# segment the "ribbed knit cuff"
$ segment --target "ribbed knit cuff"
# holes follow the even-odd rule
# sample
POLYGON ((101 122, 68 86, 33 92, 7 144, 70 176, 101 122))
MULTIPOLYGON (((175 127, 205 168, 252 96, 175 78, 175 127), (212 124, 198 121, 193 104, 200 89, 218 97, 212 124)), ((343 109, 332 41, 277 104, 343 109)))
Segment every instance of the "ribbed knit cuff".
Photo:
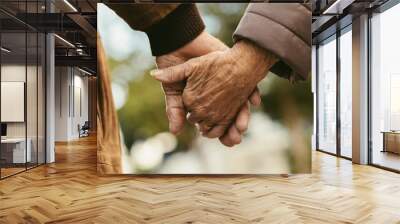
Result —
POLYGON ((194 4, 182 4, 158 23, 145 30, 149 38, 151 46, 152 53, 154 56, 158 56, 166 54, 174 51, 185 45, 190 42, 198 36, 205 28, 205 26, 201 18, 197 8, 194 4))

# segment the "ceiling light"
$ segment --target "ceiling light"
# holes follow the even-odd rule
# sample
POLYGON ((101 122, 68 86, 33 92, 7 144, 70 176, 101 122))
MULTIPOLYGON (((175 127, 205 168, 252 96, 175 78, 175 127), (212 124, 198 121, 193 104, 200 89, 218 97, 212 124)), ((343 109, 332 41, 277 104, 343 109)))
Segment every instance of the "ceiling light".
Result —
POLYGON ((78 10, 69 2, 67 1, 69 0, 63 0, 65 4, 67 4, 74 12, 78 12, 78 10))
POLYGON ((94 75, 93 74, 85 70, 78 67, 78 70, 90 76, 94 75))
POLYGON ((63 42, 73 48, 75 48, 75 45, 65 39, 60 36, 56 34, 53 35, 63 42))
POLYGON ((7 53, 10 53, 12 51, 4 47, 1 47, 1 49, 0 47, 1 51, 3 51, 7 53))
POLYGON ((344 9, 353 3, 356 0, 337 0, 327 8, 322 14, 326 15, 327 14, 342 14, 344 9))

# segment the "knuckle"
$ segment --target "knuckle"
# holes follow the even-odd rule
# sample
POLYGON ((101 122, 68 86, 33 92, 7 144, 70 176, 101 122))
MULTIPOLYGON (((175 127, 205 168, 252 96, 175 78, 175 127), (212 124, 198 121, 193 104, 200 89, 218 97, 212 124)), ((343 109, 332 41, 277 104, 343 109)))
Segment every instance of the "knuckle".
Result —
POLYGON ((185 106, 190 108, 191 107, 194 105, 195 101, 195 96, 189 91, 184 91, 182 95, 182 98, 185 106))
POLYGON ((236 144, 234 145, 239 144, 241 143, 241 139, 240 136, 238 137, 233 138, 232 142, 234 143, 232 144, 236 144))
POLYGON ((204 107, 198 107, 193 110, 193 114, 197 115, 195 116, 201 118, 205 118, 207 114, 206 110, 207 111, 204 107))
POLYGON ((247 124, 244 123, 244 122, 240 122, 235 125, 237 129, 241 132, 243 132, 247 131, 248 127, 247 124))
POLYGON ((227 128, 223 128, 223 130, 221 127, 221 129, 215 132, 216 137, 219 137, 225 134, 226 130, 225 129, 227 128))
POLYGON ((191 65, 188 63, 184 63, 182 66, 182 73, 181 75, 185 77, 188 77, 190 75, 191 65))

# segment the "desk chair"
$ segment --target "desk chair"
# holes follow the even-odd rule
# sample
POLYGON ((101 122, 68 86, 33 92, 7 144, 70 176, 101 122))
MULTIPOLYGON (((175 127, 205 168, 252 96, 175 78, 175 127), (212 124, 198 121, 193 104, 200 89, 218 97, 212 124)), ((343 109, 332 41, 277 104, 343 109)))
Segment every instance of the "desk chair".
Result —
POLYGON ((89 135, 90 125, 89 121, 85 121, 84 125, 80 127, 80 125, 78 125, 79 134, 79 138, 83 137, 87 137, 89 135))

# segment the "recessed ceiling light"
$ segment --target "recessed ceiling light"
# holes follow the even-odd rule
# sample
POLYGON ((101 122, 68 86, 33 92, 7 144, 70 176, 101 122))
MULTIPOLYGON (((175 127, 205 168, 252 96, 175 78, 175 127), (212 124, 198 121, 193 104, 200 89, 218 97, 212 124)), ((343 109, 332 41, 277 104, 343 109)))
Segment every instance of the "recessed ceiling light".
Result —
POLYGON ((73 48, 75 48, 75 45, 65 39, 60 36, 56 34, 53 35, 63 42, 73 48))
POLYGON ((1 51, 3 51, 7 53, 10 53, 12 51, 4 47, 1 47, 1 49, 0 47, 1 51))
POLYGON ((86 75, 92 76, 93 74, 85 70, 78 67, 78 71, 79 70, 85 74, 88 74, 86 75))
POLYGON ((78 10, 67 0, 63 0, 65 4, 67 4, 74 12, 78 12, 78 10))
POLYGON ((326 15, 329 14, 342 14, 344 9, 354 2, 356 0, 337 0, 327 8, 322 14, 326 15))

